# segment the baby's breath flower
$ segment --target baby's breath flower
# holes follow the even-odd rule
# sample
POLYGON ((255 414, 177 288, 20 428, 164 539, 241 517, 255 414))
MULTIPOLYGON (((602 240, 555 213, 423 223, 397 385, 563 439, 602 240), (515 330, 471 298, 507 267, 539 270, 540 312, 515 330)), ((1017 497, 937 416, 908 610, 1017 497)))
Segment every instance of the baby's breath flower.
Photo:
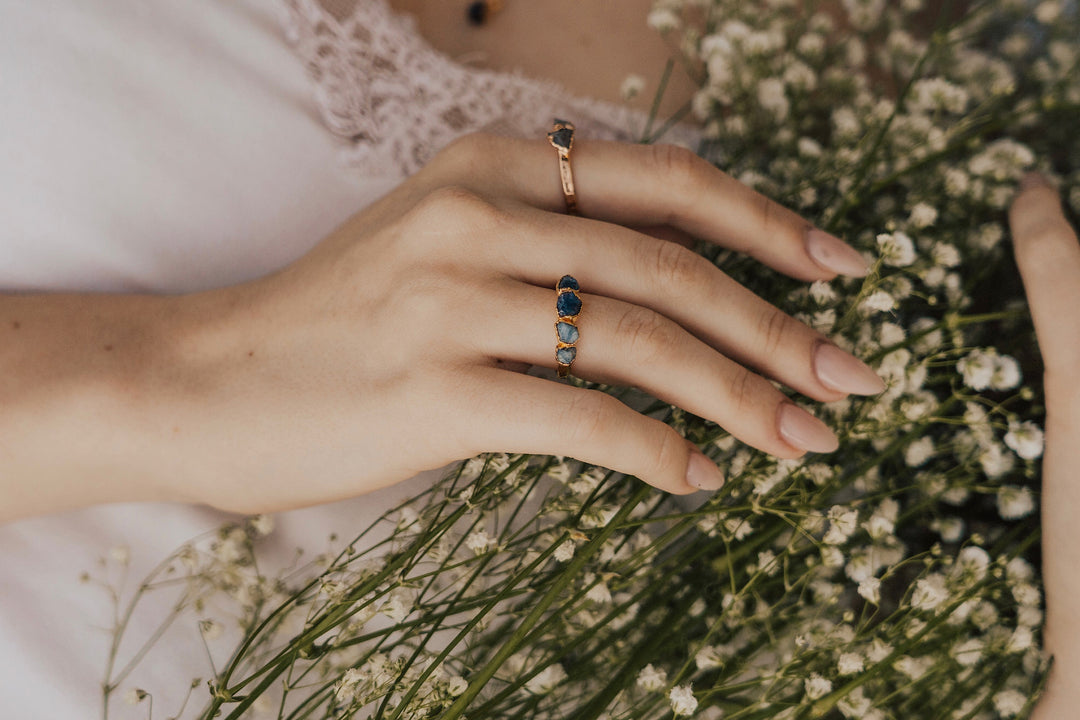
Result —
POLYGON ((111 560, 122 566, 126 566, 130 560, 130 548, 126 545, 118 545, 111 548, 109 552, 111 560))
POLYGON ((836 292, 827 281, 819 280, 812 283, 809 289, 810 295, 817 304, 822 305, 826 305, 835 301, 837 297, 836 292))
POLYGON ((974 665, 983 659, 984 645, 983 641, 978 638, 970 638, 955 645, 950 651, 953 658, 961 665, 967 667, 974 665))
POLYGON ((858 589, 858 594, 868 602, 875 605, 880 604, 880 587, 881 581, 875 577, 867 577, 859 582, 858 589))
POLYGON ((995 390, 1001 391, 1013 389, 1018 386, 1021 380, 1021 372, 1018 362, 1010 356, 1004 355, 1000 355, 994 358, 994 370, 990 382, 990 387, 995 390))
POLYGON ((860 720, 866 720, 870 717, 871 707, 871 701, 865 697, 864 689, 860 686, 842 698, 837 703, 837 709, 847 718, 857 718, 860 720))
POLYGON ((922 578, 917 581, 911 600, 912 607, 924 611, 936 611, 948 598, 946 587, 945 576, 935 573, 922 578))
POLYGON ((898 231, 893 233, 885 233, 877 235, 876 242, 884 264, 901 268, 910 265, 917 259, 913 241, 907 234, 898 231))
POLYGON ((1060 0, 1045 0, 1036 6, 1034 13, 1035 18, 1041 23, 1048 25, 1055 23, 1059 18, 1062 12, 1062 4, 1060 0))
POLYGON ((781 123, 787 118, 790 107, 790 103, 787 97, 784 82, 778 78, 764 78, 758 83, 757 92, 757 99, 760 106, 771 114, 777 123, 781 123))
POLYGON ((701 648, 695 655, 695 663, 699 670, 703 671, 724 666, 724 658, 717 646, 707 645, 701 648))
POLYGON ((531 678, 525 684, 525 688, 535 695, 541 695, 549 693, 553 690, 568 677, 562 665, 558 663, 554 663, 545 667, 542 671, 531 678))
POLYGON ((817 673, 812 673, 804 682, 804 687, 807 697, 811 700, 816 700, 831 692, 832 688, 831 681, 817 673))
POLYGON ((938 215, 938 211, 932 206, 926 203, 919 202, 912 209, 909 216, 909 222, 913 227, 921 229, 927 228, 933 225, 937 221, 938 215))
POLYGON ((650 11, 646 20, 647 25, 661 34, 665 34, 674 30, 681 26, 681 19, 676 13, 669 9, 661 7, 650 11))
POLYGON ((1043 431, 1030 421, 1018 422, 1014 421, 1009 422, 1009 429, 1004 438, 1005 445, 1015 452, 1020 457, 1027 460, 1036 459, 1042 455, 1043 449, 1043 431))
POLYGON ((657 669, 651 664, 647 664, 639 673, 636 680, 637 686, 649 692, 654 692, 662 690, 667 685, 667 673, 662 669, 657 669))
POLYGON ((124 700, 127 705, 136 705, 140 703, 148 697, 148 693, 142 689, 136 688, 131 688, 124 695, 124 700))
POLYGON ((446 691, 450 697, 459 697, 468 687, 468 681, 459 675, 455 675, 448 678, 446 691))
POLYGON ((935 450, 933 439, 928 436, 924 436, 909 444, 904 452, 905 462, 910 467, 918 467, 924 464, 934 455, 935 450))
POLYGON ((672 711, 674 715, 692 715, 698 706, 698 702, 693 693, 691 684, 673 687, 668 693, 668 697, 672 711))
POLYGON ((998 354, 992 347, 985 350, 976 348, 957 363, 957 369, 963 378, 964 384, 974 390, 979 391, 989 387, 995 371, 995 360, 998 354))
POLYGON ((219 623, 211 619, 204 619, 199 622, 199 628, 203 638, 209 641, 219 638, 223 633, 223 626, 219 623))
POLYGON ((485 530, 475 530, 468 535, 465 540, 466 547, 471 550, 477 555, 483 555, 492 549, 495 545, 495 538, 491 537, 485 530))
POLYGON ((1027 699, 1025 695, 1013 689, 1009 689, 995 694, 992 701, 995 709, 1002 718, 1009 718, 1018 714, 1025 706, 1027 699))
POLYGON ((955 517, 946 517, 948 518, 935 519, 931 524, 931 529, 940 534, 942 541, 949 542, 957 542, 962 536, 964 528, 964 521, 955 517))
POLYGON ((837 671, 841 676, 857 674, 863 671, 864 667, 864 658, 860 654, 850 652, 840 654, 837 664, 837 671))
POLYGON ((861 307, 866 313, 883 312, 887 312, 894 309, 896 303, 893 297, 887 292, 883 290, 877 290, 869 295, 862 303, 861 307))
POLYGON ((625 100, 630 100, 638 96, 644 90, 646 82, 642 76, 635 74, 629 74, 623 81, 620 87, 620 96, 625 100))
POLYGON ((275 525, 274 519, 271 515, 260 514, 250 517, 248 521, 250 526, 258 537, 264 537, 272 533, 275 525))
POLYGON ((997 506, 999 514, 1003 519, 1010 520, 1020 519, 1030 514, 1035 508, 1034 499, 1030 488, 1011 485, 1004 485, 999 490, 997 496, 997 506))

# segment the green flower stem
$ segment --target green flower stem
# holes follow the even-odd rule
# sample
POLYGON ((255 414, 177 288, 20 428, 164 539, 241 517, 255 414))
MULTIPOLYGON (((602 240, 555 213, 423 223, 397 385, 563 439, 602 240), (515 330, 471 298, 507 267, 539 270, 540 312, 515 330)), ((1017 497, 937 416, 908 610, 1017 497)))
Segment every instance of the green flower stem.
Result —
POLYGON ((600 530, 571 560, 564 571, 523 620, 520 625, 490 661, 474 676, 465 692, 448 708, 441 720, 456 720, 492 677, 505 660, 517 651, 524 638, 573 579, 581 570, 592 555, 599 550, 603 543, 615 530, 615 525, 629 514, 638 503, 654 490, 649 487, 642 487, 636 491, 608 525, 600 530))
MULTIPOLYGON (((906 98, 914 84, 920 78, 924 66, 938 49, 942 43, 941 28, 944 18, 950 14, 954 3, 953 0, 944 0, 940 10, 935 31, 927 45, 926 51, 921 55, 906 83, 898 95, 893 111, 879 130, 869 150, 854 174, 852 188, 856 188, 864 183, 895 119, 902 109, 906 98)), ((849 192, 836 212, 826 221, 824 229, 834 233, 838 231, 840 224, 846 216, 859 202, 854 193, 849 192)))

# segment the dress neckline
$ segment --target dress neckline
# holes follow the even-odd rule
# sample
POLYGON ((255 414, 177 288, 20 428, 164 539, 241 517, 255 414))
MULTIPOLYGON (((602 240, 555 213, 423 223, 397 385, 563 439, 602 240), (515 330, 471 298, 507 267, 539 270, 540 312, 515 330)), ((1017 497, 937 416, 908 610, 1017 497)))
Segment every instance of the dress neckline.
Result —
MULTIPOLYGON (((384 0, 285 0, 285 34, 304 62, 315 83, 317 104, 328 128, 346 141, 341 157, 364 174, 412 174, 455 137, 477 131, 524 137, 542 137, 556 116, 573 120, 580 136, 625 141, 639 141, 647 120, 647 114, 609 101, 577 96, 556 81, 528 76, 518 71, 500 71, 466 65, 434 48, 419 32, 413 15, 397 12, 384 0)), ((675 125, 662 140, 694 147, 700 140, 700 130, 689 125, 675 125)))

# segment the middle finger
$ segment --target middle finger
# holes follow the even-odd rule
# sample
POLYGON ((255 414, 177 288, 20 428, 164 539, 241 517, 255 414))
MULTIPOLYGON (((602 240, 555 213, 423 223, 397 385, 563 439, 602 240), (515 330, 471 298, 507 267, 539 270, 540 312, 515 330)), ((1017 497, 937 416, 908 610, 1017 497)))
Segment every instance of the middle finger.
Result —
POLYGON ((811 398, 828 402, 850 393, 870 395, 883 391, 885 385, 873 370, 816 331, 780 311, 726 275, 705 258, 680 245, 602 221, 550 213, 519 205, 511 209, 516 221, 504 225, 498 239, 485 242, 486 248, 476 255, 494 271, 543 288, 554 288, 554 281, 566 273, 576 277, 584 291, 650 309, 671 320, 735 362, 751 367, 811 398))

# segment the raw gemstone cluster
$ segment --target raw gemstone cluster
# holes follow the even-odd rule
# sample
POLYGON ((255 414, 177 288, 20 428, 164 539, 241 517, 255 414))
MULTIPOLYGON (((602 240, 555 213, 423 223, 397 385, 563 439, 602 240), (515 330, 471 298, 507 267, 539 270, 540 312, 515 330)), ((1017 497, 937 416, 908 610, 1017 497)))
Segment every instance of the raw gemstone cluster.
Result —
POLYGON ((564 377, 568 373, 570 365, 576 357, 576 349, 575 344, 580 336, 576 323, 582 307, 582 302, 578 292, 581 288, 575 278, 569 275, 565 275, 556 284, 557 298, 556 306, 559 319, 555 324, 557 336, 556 359, 559 364, 559 376, 564 377))

